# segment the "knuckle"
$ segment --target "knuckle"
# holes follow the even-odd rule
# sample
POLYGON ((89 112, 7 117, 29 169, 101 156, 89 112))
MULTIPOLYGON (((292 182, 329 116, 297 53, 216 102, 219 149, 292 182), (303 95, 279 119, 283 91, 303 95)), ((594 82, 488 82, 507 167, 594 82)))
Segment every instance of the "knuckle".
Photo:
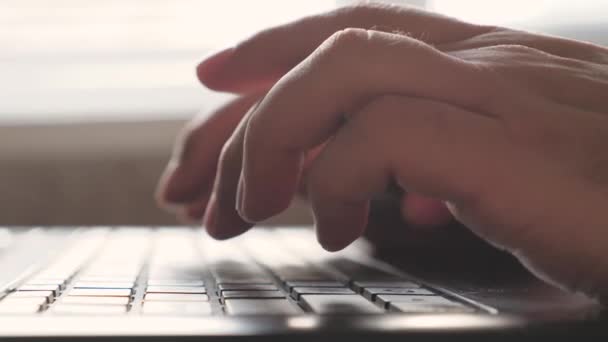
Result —
POLYGON ((336 32, 329 37, 321 47, 320 50, 326 54, 332 56, 338 53, 341 57, 345 53, 347 53, 357 49, 366 44, 369 39, 369 31, 364 29, 354 28, 347 28, 336 32))
POLYGON ((240 163, 241 158, 241 146, 235 141, 238 139, 230 138, 223 146, 219 158, 219 165, 220 169, 228 168, 240 163))

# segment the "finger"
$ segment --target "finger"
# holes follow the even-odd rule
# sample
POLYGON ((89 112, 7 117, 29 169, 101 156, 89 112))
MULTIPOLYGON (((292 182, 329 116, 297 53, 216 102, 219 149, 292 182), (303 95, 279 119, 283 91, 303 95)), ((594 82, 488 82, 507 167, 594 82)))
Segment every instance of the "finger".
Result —
POLYGON ((204 215, 209 199, 209 195, 207 195, 202 198, 187 205, 185 210, 186 214, 192 221, 196 222, 200 222, 204 215))
POLYGON ((227 141, 222 150, 216 176, 212 197, 212 205, 210 205, 204 220, 204 224, 208 233, 213 237, 217 239, 225 239, 233 237, 246 231, 254 225, 249 222, 243 220, 237 211, 237 194, 242 164, 243 145, 245 133, 245 129, 251 113, 255 109, 254 105, 241 121, 228 141, 227 141))
POLYGON ((503 79, 520 85, 520 89, 526 87, 528 94, 535 94, 557 103, 569 105, 573 107, 602 112, 606 110, 605 91, 605 79, 608 74, 605 67, 595 63, 591 63, 575 59, 557 56, 531 47, 520 45, 500 45, 466 50, 454 51, 450 52, 451 56, 473 63, 485 66, 497 74, 503 75, 503 79))
POLYGON ((337 250, 343 248, 360 236, 365 228, 370 199, 384 191, 393 179, 402 187, 430 197, 460 203, 468 202, 484 189, 486 181, 475 172, 481 165, 488 170, 495 166, 488 165, 495 153, 501 150, 500 121, 439 102, 395 96, 387 96, 375 100, 358 112, 339 130, 314 163, 310 171, 308 180, 309 194, 313 208, 319 242, 328 250, 337 250))
POLYGON ((442 201, 417 194, 408 193, 407 195, 403 196, 401 206, 401 212, 403 217, 409 225, 416 227, 439 227, 448 224, 452 219, 450 212, 442 201))
POLYGON ((156 191, 156 198, 160 205, 165 207, 171 204, 186 204, 200 197, 207 197, 212 187, 219 155, 223 145, 230 136, 239 122, 250 107, 259 99, 260 95, 254 94, 247 96, 239 97, 206 115, 194 120, 187 125, 176 142, 172 158, 162 176, 156 191))
POLYGON ((552 36, 507 29, 497 29, 459 41, 454 41, 441 44, 436 46, 439 50, 446 51, 471 50, 485 47, 515 45, 524 46, 542 51, 549 54, 566 58, 570 58, 602 64, 606 63, 604 55, 598 53, 599 46, 587 42, 552 36))
POLYGON ((344 120, 344 113, 348 113, 375 96, 388 93, 435 99, 486 113, 504 110, 496 107, 494 92, 501 93, 500 84, 493 79, 494 75, 474 65, 449 56, 427 45, 404 36, 373 31, 357 30, 347 30, 337 34, 321 46, 318 51, 301 64, 275 85, 253 115, 247 129, 243 174, 244 182, 242 214, 250 221, 263 220, 285 209, 289 204, 297 183, 304 152, 328 139, 344 120))
POLYGON ((215 90, 245 93, 266 88, 312 53, 318 46, 335 32, 348 28, 357 28, 404 32, 409 35, 432 44, 441 44, 464 39, 492 30, 492 27, 479 26, 463 22, 437 14, 413 8, 379 4, 366 4, 357 6, 343 8, 318 15, 307 17, 298 21, 265 30, 257 34, 235 46, 210 57, 200 64, 197 70, 198 77, 204 85, 215 90))
POLYGON ((177 217, 179 221, 185 224, 200 224, 206 210, 207 205, 209 201, 209 194, 205 194, 202 198, 198 199, 187 204, 183 206, 177 210, 177 217))

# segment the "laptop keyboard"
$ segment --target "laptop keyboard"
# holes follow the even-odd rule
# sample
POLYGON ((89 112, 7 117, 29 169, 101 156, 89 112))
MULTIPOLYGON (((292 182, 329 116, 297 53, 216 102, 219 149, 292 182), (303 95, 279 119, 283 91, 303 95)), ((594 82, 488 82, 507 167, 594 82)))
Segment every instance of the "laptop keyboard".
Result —
POLYGON ((198 229, 170 228, 85 228, 71 230, 47 229, 38 228, 27 232, 16 230, 0 230, 0 270, 4 270, 6 261, 30 245, 35 237, 42 241, 53 241, 54 248, 37 246, 28 253, 38 255, 41 262, 28 261, 28 265, 12 275, 16 279, 0 284, 0 315, 128 315, 159 316, 261 315, 338 314, 429 313, 468 313, 485 311, 469 302, 422 284, 366 259, 359 247, 339 253, 328 253, 319 247, 312 232, 304 229, 256 229, 236 239, 221 242, 210 239, 198 229))

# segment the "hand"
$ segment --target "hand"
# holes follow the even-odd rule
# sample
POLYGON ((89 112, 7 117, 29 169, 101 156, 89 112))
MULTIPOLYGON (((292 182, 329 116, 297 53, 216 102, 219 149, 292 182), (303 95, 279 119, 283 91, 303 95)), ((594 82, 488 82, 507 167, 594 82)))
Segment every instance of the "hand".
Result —
MULTIPOLYGON (((238 207, 242 223, 260 221, 286 209, 295 193, 311 151, 323 147, 306 172, 307 192, 313 208, 319 242, 329 250, 339 250, 361 235, 366 225, 370 199, 394 182, 408 191, 445 201, 452 214, 480 237, 512 253, 541 278, 564 287, 594 295, 605 294, 608 284, 608 218, 603 214, 608 204, 608 103, 604 97, 608 90, 608 50, 591 44, 492 27, 476 26, 427 13, 396 7, 376 6, 347 8, 262 32, 231 49, 205 61, 198 70, 202 82, 213 89, 243 92, 270 89, 262 101, 245 115, 222 150, 214 189, 205 218, 215 235, 223 234, 226 206, 238 207)), ((225 230, 225 237, 241 231, 225 230)))

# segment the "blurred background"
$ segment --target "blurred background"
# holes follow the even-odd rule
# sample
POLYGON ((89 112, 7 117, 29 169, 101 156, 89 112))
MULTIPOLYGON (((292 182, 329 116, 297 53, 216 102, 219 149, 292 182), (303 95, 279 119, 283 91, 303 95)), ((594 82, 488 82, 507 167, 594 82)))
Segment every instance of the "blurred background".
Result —
MULTIPOLYGON (((211 92, 198 85, 193 69, 203 57, 217 49, 230 45, 262 28, 355 2, 347 0, 256 0, 0 0, 0 225, 71 224, 175 224, 173 217, 158 210, 152 198, 156 182, 169 156, 174 137, 185 122, 197 113, 225 101, 230 96, 211 92)), ((571 37, 608 45, 608 0, 416 0, 387 2, 417 5, 475 22, 496 24, 571 37)), ((309 222, 308 211, 297 202, 288 212, 270 222, 276 224, 309 222)))

